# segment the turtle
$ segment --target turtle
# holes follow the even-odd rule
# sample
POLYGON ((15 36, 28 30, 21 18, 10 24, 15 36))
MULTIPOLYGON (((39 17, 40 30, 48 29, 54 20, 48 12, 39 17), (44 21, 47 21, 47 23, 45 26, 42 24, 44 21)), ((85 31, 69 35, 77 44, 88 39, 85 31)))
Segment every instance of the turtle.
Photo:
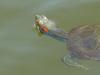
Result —
POLYGON ((99 24, 87 25, 80 25, 73 28, 68 32, 67 32, 59 27, 55 25, 55 23, 53 22, 45 16, 43 15, 35 15, 34 24, 32 25, 32 29, 37 32, 39 36, 45 35, 53 38, 57 40, 59 40, 66 43, 67 44, 67 48, 68 52, 65 56, 61 58, 61 61, 65 64, 70 66, 74 66, 86 69, 87 71, 88 69, 88 68, 84 66, 77 61, 75 60, 79 59, 94 60, 99 61, 100 59, 100 26, 99 24))

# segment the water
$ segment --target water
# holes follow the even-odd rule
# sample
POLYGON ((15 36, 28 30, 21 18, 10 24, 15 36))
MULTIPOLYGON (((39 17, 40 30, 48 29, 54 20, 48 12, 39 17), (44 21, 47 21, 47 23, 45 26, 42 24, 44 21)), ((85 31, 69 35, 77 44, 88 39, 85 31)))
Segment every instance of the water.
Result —
POLYGON ((55 21, 59 26, 67 31, 68 31, 73 27, 80 25, 87 24, 99 24, 100 22, 100 1, 98 0, 0 0, 0 75, 81 75, 99 75, 100 71, 99 72, 100 66, 100 62, 90 61, 85 62, 84 64, 89 66, 93 68, 88 71, 86 71, 82 69, 73 67, 66 66, 61 63, 59 59, 67 52, 66 45, 66 44, 60 42, 52 39, 45 36, 41 37, 41 38, 36 35, 36 34, 32 32, 32 28, 33 18, 35 14, 43 14, 47 16, 51 19, 55 21))

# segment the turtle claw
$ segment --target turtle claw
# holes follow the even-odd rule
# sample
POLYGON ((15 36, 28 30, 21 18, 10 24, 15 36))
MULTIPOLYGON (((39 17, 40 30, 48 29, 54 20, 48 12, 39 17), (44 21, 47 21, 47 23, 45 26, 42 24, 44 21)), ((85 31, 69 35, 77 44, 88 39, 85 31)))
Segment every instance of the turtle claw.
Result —
POLYGON ((63 56, 65 57, 61 58, 61 60, 65 65, 75 67, 81 68, 87 70, 88 70, 90 69, 76 62, 75 59, 73 59, 70 55, 66 55, 68 56, 63 56))

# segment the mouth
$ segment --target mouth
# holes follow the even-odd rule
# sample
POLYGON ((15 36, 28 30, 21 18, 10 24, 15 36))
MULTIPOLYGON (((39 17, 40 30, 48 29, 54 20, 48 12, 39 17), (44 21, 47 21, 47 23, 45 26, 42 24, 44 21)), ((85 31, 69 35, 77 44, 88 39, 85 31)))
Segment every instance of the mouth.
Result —
POLYGON ((35 24, 33 25, 32 26, 33 32, 35 32, 39 35, 37 36, 42 36, 43 34, 43 32, 41 32, 40 27, 39 25, 35 24))

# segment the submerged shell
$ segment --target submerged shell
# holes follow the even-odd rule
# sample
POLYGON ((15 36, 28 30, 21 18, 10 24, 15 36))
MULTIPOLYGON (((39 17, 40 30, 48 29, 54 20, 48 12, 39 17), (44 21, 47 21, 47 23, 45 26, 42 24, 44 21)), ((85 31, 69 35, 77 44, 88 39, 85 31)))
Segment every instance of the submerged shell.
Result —
POLYGON ((68 45, 69 49, 73 55, 79 57, 83 58, 90 59, 100 60, 100 25, 83 25, 72 29, 69 33, 70 38, 71 38, 68 45))

